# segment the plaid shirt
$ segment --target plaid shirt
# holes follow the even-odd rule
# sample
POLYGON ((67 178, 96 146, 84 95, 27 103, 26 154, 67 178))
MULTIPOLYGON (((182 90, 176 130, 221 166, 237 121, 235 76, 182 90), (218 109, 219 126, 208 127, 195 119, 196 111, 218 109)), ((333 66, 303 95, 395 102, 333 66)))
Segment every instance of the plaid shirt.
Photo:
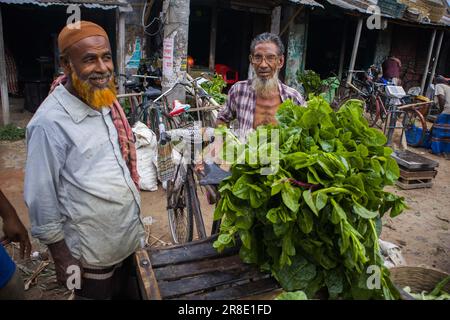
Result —
MULTIPOLYGON (((246 81, 241 81, 232 86, 228 94, 228 98, 225 106, 219 113, 217 119, 218 120, 228 123, 237 118, 239 135, 245 137, 247 133, 253 129, 254 114, 256 107, 256 94, 251 84, 251 80, 244 80, 246 81)), ((279 81, 279 90, 282 102, 288 99, 290 99, 298 105, 304 105, 305 101, 301 94, 294 89, 284 84, 279 81)))

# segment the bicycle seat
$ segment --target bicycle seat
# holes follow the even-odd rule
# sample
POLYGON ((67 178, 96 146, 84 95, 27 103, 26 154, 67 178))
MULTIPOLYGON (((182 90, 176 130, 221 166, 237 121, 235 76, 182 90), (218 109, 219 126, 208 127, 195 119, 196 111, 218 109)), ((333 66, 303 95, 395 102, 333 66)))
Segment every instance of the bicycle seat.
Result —
POLYGON ((126 80, 124 84, 125 88, 130 89, 134 89, 140 86, 139 82, 137 80, 131 79, 133 80, 126 80))
POLYGON ((403 87, 399 86, 387 85, 385 89, 386 89, 386 95, 390 98, 396 98, 401 99, 407 96, 407 95, 404 90, 403 87))
POLYGON ((210 164, 205 163, 204 166, 204 171, 205 173, 202 179, 200 179, 199 184, 203 186, 208 185, 219 185, 223 180, 229 176, 231 176, 231 172, 225 171, 221 169, 218 165, 214 163, 210 164))
POLYGON ((159 97, 162 93, 162 91, 156 88, 152 87, 148 87, 144 93, 144 96, 148 98, 155 98, 159 97))

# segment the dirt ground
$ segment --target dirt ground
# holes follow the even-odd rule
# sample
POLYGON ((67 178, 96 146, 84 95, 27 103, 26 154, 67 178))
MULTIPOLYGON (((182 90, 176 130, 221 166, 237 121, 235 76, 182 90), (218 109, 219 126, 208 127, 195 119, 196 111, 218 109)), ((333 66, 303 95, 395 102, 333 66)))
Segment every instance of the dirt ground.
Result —
MULTIPOLYGON (((393 219, 386 216, 383 222, 382 239, 393 243, 399 246, 407 264, 413 266, 425 266, 443 270, 450 274, 450 161, 429 153, 426 149, 409 149, 412 151, 421 154, 428 158, 439 162, 438 173, 431 189, 402 190, 397 187, 391 187, 387 190, 406 197, 409 208, 403 214, 393 219)), ((25 226, 29 229, 30 225, 27 210, 23 200, 23 188, 24 170, 26 159, 25 140, 12 142, 0 141, 0 187, 16 209, 25 226)), ((152 217, 152 224, 148 226, 149 234, 148 243, 153 246, 171 245, 171 241, 167 219, 165 192, 160 186, 157 192, 141 192, 143 215, 152 217)), ((27 299, 66 299, 70 298, 70 293, 56 284, 53 268, 51 262, 31 285, 26 292, 27 299)), ((45 259, 33 259, 21 260, 18 255, 17 247, 10 244, 7 248, 18 264, 24 279, 27 280, 45 259)), ((21 110, 22 101, 17 99, 12 102, 11 113, 12 122, 20 126, 25 126, 33 114, 21 110)), ((211 228, 213 207, 207 204, 205 196, 200 192, 199 196, 201 200, 204 219, 207 230, 211 228)), ((40 252, 45 256, 46 248, 33 239, 33 250, 40 252)))

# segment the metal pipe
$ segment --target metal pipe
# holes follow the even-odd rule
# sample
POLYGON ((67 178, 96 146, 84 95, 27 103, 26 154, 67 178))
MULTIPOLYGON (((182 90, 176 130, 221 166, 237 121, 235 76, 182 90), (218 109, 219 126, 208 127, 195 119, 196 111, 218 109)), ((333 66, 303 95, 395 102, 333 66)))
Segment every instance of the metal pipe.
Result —
POLYGON ((3 27, 1 7, 0 8, 0 90, 2 107, 3 119, 3 124, 6 125, 10 123, 9 115, 10 117, 9 108, 9 102, 7 82, 6 67, 6 63, 5 50, 3 34, 3 27))
POLYGON ((437 30, 435 29, 434 28, 433 32, 429 47, 427 61, 421 84, 421 93, 423 96, 424 92, 425 84, 427 79, 430 62, 433 50, 434 44, 435 39, 437 30))
POLYGON ((341 45, 340 54, 339 66, 338 77, 341 81, 342 78, 344 63, 346 47, 347 35, 348 21, 346 20, 344 24, 343 37, 341 45))
MULTIPOLYGON (((357 53, 359 45, 360 38, 363 24, 363 17, 359 18, 357 27, 355 37, 352 54, 350 63, 349 68, 349 70, 353 70, 356 62, 357 53)), ((347 79, 347 84, 351 83, 352 75, 349 71, 349 73, 347 79)))
POLYGON ((431 84, 433 81, 435 74, 437 66, 439 59, 442 43, 443 42, 444 30, 442 30, 439 36, 439 38, 435 55, 435 59, 432 70, 429 82, 431 84))
POLYGON ((217 22, 218 18, 217 3, 214 3, 212 9, 211 19, 210 34, 210 39, 209 60, 209 70, 213 72, 215 71, 215 59, 216 53, 217 31, 217 22))
MULTIPOLYGON (((118 7, 117 11, 118 21, 118 35, 117 58, 117 63, 118 69, 120 74, 125 74, 125 15, 118 7)), ((119 93, 121 94, 125 93, 124 83, 124 79, 118 78, 119 89, 119 93)))

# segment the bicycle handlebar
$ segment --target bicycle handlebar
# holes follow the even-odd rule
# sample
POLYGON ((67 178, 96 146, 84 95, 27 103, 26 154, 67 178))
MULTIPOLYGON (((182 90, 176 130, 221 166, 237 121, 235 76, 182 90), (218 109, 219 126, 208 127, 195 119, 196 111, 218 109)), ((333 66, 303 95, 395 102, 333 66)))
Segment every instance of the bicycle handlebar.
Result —
POLYGON ((187 141, 193 144, 198 144, 204 142, 214 142, 214 128, 208 127, 204 127, 206 128, 200 127, 195 126, 191 128, 178 129, 174 129, 166 131, 164 130, 160 137, 160 143, 163 145, 171 141, 187 141))
POLYGON ((161 77, 155 76, 139 75, 131 75, 131 77, 139 78, 152 79, 161 79, 161 77))

